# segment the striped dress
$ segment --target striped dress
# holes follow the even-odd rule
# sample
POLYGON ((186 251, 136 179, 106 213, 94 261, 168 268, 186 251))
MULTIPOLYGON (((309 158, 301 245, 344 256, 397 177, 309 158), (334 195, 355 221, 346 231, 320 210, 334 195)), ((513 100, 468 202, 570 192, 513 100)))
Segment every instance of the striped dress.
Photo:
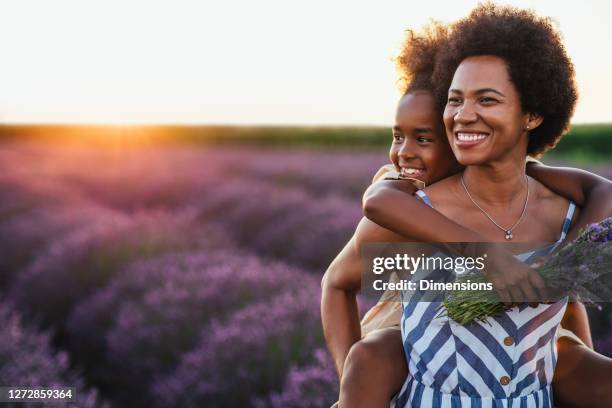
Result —
MULTIPOLYGON (((553 398, 551 384, 557 356, 555 336, 567 305, 567 297, 553 304, 542 304, 534 308, 524 304, 513 308, 498 316, 488 318, 487 322, 478 322, 463 326, 445 317, 436 317, 439 312, 440 302, 418 302, 419 292, 408 298, 402 297, 403 311, 401 321, 401 331, 409 374, 396 400, 395 407, 531 407, 553 407, 553 398)), ((529 265, 536 257, 548 254, 564 239, 569 227, 576 206, 570 202, 559 240, 549 246, 515 256, 529 265)), ((417 191, 418 196, 431 207, 430 199, 422 191, 417 191)))

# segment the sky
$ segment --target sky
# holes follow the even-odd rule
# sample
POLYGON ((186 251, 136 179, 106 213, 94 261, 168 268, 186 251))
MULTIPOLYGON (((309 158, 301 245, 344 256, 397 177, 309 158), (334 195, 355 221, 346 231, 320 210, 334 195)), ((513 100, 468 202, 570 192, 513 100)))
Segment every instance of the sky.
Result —
MULTIPOLYGON (((100 123, 123 124, 154 123, 217 124, 374 125, 390 125, 399 95, 395 84, 396 73, 391 60, 398 50, 406 29, 422 27, 430 18, 448 22, 464 16, 476 5, 477 1, 396 1, 293 0, 143 1, 138 0, 70 1, 0 0, 0 123, 100 123)), ((573 123, 612 122, 609 97, 612 93, 612 24, 612 4, 606 1, 563 2, 551 0, 503 2, 537 10, 539 14, 553 17, 558 24, 576 68, 580 97, 573 123)))

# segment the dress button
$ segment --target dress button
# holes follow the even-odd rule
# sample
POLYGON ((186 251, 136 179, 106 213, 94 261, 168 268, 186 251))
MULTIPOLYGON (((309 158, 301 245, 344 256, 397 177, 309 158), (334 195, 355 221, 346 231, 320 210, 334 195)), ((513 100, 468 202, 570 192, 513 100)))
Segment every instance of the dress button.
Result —
POLYGON ((505 337, 503 341, 506 346, 512 346, 514 344, 514 340, 513 337, 509 336, 507 337, 505 337))
POLYGON ((500 379, 500 383, 503 385, 508 385, 510 382, 510 378, 507 376, 502 376, 500 379))

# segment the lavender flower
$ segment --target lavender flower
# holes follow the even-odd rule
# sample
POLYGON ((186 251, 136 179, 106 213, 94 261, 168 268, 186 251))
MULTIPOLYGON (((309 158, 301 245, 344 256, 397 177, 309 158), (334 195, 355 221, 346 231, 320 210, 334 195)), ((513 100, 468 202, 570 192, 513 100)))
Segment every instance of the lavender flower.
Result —
MULTIPOLYGON (((0 304, 0 384, 7 385, 18 385, 32 387, 43 387, 56 388, 75 387, 78 406, 83 407, 92 407, 105 406, 99 398, 95 389, 88 389, 78 374, 69 367, 69 359, 65 352, 54 353, 50 344, 49 335, 42 333, 37 333, 35 329, 24 324, 20 316, 11 305, 4 302, 0 304)), ((48 406, 65 406, 64 402, 50 405, 48 406)), ((34 403, 24 406, 39 406, 34 403)))
POLYGON ((290 368, 281 391, 272 393, 268 396, 264 398, 255 398, 251 403, 256 408, 280 408, 284 407, 303 408, 326 407, 330 406, 337 398, 338 394, 338 381, 333 362, 326 350, 318 349, 314 353, 314 361, 311 365, 300 366, 295 365, 290 368))
POLYGON ((329 196, 324 199, 314 200, 299 207, 292 206, 292 212, 283 218, 283 223, 270 222, 260 231, 254 244, 254 248, 259 252, 269 254, 315 269, 323 269, 329 264, 350 238, 361 216, 361 209, 357 202, 353 202, 337 196, 329 196))
POLYGON ((291 364, 307 362, 312 350, 322 343, 322 337, 318 308, 319 290, 318 285, 304 282, 291 291, 272 299, 250 305, 228 318, 225 322, 217 321, 212 323, 210 327, 202 331, 200 344, 191 351, 183 355, 177 369, 171 374, 160 378, 151 389, 158 406, 167 406, 171 403, 186 407, 212 406, 225 407, 245 405, 253 397, 267 390, 280 389, 291 364))
MULTIPOLYGON (((41 317, 46 324, 63 322, 75 302, 107 283, 121 267, 136 259, 150 257, 167 251, 186 250, 204 245, 209 229, 192 229, 193 212, 175 215, 162 212, 138 213, 132 218, 120 215, 93 223, 84 228, 77 229, 51 244, 46 251, 33 260, 27 268, 20 273, 10 291, 10 295, 22 307, 41 317)), ((226 241, 220 236, 220 244, 226 241)))
POLYGON ((213 251, 209 253, 170 254, 157 259, 137 263, 119 275, 106 288, 77 306, 68 323, 71 348, 81 361, 87 361, 88 370, 97 381, 104 381, 117 390, 126 390, 125 394, 118 394, 114 397, 126 403, 134 403, 130 398, 143 398, 142 394, 132 391, 146 388, 153 375, 158 375, 173 368, 181 353, 194 347, 200 332, 210 320, 223 321, 232 311, 257 301, 264 301, 291 289, 297 284, 316 286, 316 279, 295 268, 276 262, 264 262, 256 257, 233 251, 213 251))

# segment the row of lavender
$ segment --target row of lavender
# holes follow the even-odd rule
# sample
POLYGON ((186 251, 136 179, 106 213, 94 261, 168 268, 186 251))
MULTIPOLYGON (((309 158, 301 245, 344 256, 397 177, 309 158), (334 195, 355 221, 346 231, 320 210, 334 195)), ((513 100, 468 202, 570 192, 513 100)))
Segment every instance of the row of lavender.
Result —
MULTIPOLYGON (((70 150, 13 144, 1 148, 0 205, 0 266, 3 271, 0 288, 12 303, 10 315, 52 332, 53 346, 69 353, 72 363, 86 379, 70 382, 90 385, 82 390, 94 406, 102 403, 95 390, 107 401, 138 406, 231 406, 240 405, 273 406, 323 406, 331 402, 338 390, 334 370, 323 348, 318 303, 322 270, 349 236, 361 212, 350 191, 328 193, 335 182, 334 171, 319 167, 321 184, 310 189, 287 185, 282 170, 271 174, 263 157, 224 151, 195 155, 189 151, 166 152, 142 151, 134 156, 105 151, 70 150), (241 159, 241 172, 228 172, 228 165, 241 159), (285 259, 283 264, 270 258, 285 259)), ((44 372, 57 358, 67 359, 63 352, 56 354, 48 343, 48 360, 26 370, 44 372)), ((9 375, 0 378, 3 383, 38 384, 51 381, 9 375)), ((66 374, 56 375, 52 385, 78 376, 65 364, 66 374)), ((27 325, 31 337, 43 336, 27 325)), ((317 166, 305 160, 304 165, 315 170, 317 166)))
MULTIPOLYGON (((9 296, 25 315, 39 317, 41 325, 54 329, 57 344, 70 352, 72 358, 84 371, 88 380, 102 390, 105 396, 122 405, 149 406, 201 406, 209 403, 215 406, 231 406, 256 401, 265 406, 283 406, 281 402, 289 398, 311 403, 313 398, 333 399, 335 374, 326 356, 316 349, 322 345, 317 309, 318 281, 310 275, 281 263, 266 262, 238 251, 216 248, 220 234, 214 232, 215 243, 194 248, 177 248, 165 254, 153 253, 145 260, 138 251, 127 249, 123 252, 132 262, 125 259, 89 275, 93 257, 106 256, 112 259, 110 240, 124 239, 126 228, 110 227, 103 239, 70 233, 33 266, 24 270, 8 288, 9 296)), ((29 336, 11 327, 19 325, 19 316, 7 306, 7 317, 2 316, 4 321, 16 321, 5 328, 11 336, 4 338, 2 353, 12 357, 1 371, 3 384, 56 385, 63 382, 76 387, 82 382, 68 370, 64 353, 54 356, 45 337, 30 330, 29 336), (45 343, 32 362, 31 343, 45 343)), ((157 229, 157 224, 131 225, 143 235, 129 237, 132 243, 136 240, 151 241, 152 234, 146 228, 157 229)), ((79 392, 81 399, 90 393, 79 392)))
MULTIPOLYGON (((323 347, 318 311, 319 279, 326 265, 346 241, 360 216, 358 196, 383 160, 382 154, 333 154, 273 151, 160 149, 118 151, 16 144, 0 147, 0 270, 0 286, 25 318, 53 333, 53 345, 67 352, 90 386, 81 392, 97 405, 94 388, 110 401, 137 406, 233 406, 237 405, 278 406, 323 406, 333 399, 337 386, 333 369, 323 347)), ((600 340, 601 350, 610 352, 610 341, 600 340)), ((74 372, 66 366, 64 377, 76 378, 74 372)), ((60 358, 48 347, 49 359, 60 358)), ((1 382, 20 380, 3 376, 1 382)))

